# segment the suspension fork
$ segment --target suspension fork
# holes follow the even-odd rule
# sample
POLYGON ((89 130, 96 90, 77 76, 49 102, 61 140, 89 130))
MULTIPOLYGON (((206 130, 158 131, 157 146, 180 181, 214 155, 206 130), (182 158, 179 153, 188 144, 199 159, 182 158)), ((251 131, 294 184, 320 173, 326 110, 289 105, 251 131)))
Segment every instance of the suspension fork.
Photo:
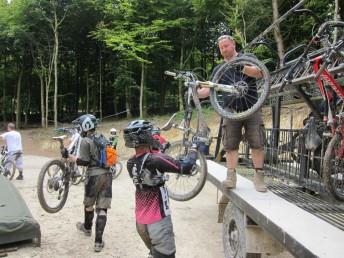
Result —
POLYGON ((198 116, 197 125, 197 132, 205 133, 208 131, 208 127, 206 122, 205 119, 204 114, 203 116, 201 105, 199 99, 197 95, 197 92, 196 87, 192 87, 192 95, 193 99, 197 112, 198 116))

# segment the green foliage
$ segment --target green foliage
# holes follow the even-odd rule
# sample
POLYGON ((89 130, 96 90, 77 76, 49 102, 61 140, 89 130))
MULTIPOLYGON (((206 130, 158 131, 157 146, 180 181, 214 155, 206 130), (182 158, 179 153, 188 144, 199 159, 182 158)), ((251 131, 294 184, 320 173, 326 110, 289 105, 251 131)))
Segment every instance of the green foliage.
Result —
MULTIPOLYGON (((197 70, 204 79, 208 78, 213 68, 221 59, 217 45, 217 38, 224 34, 231 34, 236 38, 238 50, 242 48, 272 23, 271 0, 139 0, 12 0, 10 4, 5 0, 0 0, 0 106, 10 120, 13 115, 13 101, 16 91, 15 87, 20 68, 24 67, 22 100, 28 102, 30 92, 31 100, 28 104, 31 113, 40 114, 40 76, 48 73, 54 39, 52 29, 53 7, 57 7, 57 15, 66 17, 59 29, 60 48, 59 55, 59 119, 63 120, 86 111, 98 114, 100 110, 100 85, 102 85, 103 113, 108 114, 125 109, 129 105, 133 114, 137 116, 141 76, 141 64, 145 65, 145 85, 146 105, 151 113, 174 112, 178 107, 178 82, 166 79, 163 71, 172 69, 197 70)), ((286 51, 307 41, 317 28, 313 17, 304 14, 300 15, 293 14, 280 24, 286 51)), ((265 36, 269 46, 260 45, 251 50, 273 71, 277 58, 273 32, 265 36)), ((315 12, 322 21, 333 18, 334 0, 308 0, 305 6, 315 12)), ((299 0, 279 0, 279 11, 281 15, 295 5, 299 0)), ((52 104, 51 97, 48 105, 52 104)))

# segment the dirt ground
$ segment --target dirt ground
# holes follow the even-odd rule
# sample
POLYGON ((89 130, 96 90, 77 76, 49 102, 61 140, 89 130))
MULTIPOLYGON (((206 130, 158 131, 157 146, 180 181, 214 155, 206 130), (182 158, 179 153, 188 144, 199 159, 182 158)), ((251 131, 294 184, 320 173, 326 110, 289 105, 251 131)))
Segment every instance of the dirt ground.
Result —
MULTIPOLYGON (((34 217, 39 223, 41 227, 42 237, 41 247, 34 247, 30 244, 26 243, 19 245, 19 251, 9 253, 9 257, 103 257, 130 258, 146 258, 148 252, 136 232, 134 216, 134 187, 125 170, 113 183, 113 193, 112 208, 108 214, 108 220, 104 236, 106 246, 100 254, 95 254, 93 250, 94 235, 89 239, 75 230, 75 223, 83 218, 83 185, 71 186, 69 197, 64 208, 56 214, 49 214, 42 209, 38 201, 36 190, 36 183, 39 172, 44 163, 54 157, 59 157, 58 145, 50 137, 57 134, 51 129, 29 129, 21 130, 23 141, 25 157, 25 181, 13 181, 13 183, 21 193, 34 217)), ((217 190, 208 181, 201 193, 191 201, 185 202, 176 202, 171 200, 172 216, 176 236, 177 258, 217 258, 224 257, 222 245, 222 225, 217 223, 217 190)), ((283 128, 300 128, 308 110, 304 105, 295 105, 291 108, 283 109, 283 116, 280 121, 283 128)), ((107 135, 111 127, 115 127, 119 132, 120 140, 118 150, 122 160, 126 160, 131 155, 132 150, 125 148, 121 131, 129 121, 103 122, 97 130, 107 135)), ((209 113, 206 117, 212 132, 212 136, 216 136, 218 131, 219 117, 209 113)), ((175 129, 162 134, 171 142, 181 139, 180 135, 175 129)), ((263 109, 266 128, 271 127, 271 109, 263 109)), ((157 126, 161 126, 169 118, 166 116, 154 121, 157 126)), ((211 149, 216 148, 214 143, 211 149)))
MULTIPOLYGON (((21 181, 14 180, 13 183, 21 193, 34 217, 40 224, 42 235, 41 247, 34 247, 29 243, 21 244, 18 251, 9 253, 9 257, 103 257, 130 258, 146 258, 148 252, 136 232, 134 216, 134 187, 125 170, 113 183, 113 193, 112 208, 108 214, 108 220, 104 235, 106 245, 102 252, 98 254, 93 252, 94 233, 90 239, 75 230, 75 224, 83 218, 83 208, 82 204, 83 192, 83 185, 72 186, 65 207, 59 212, 55 214, 49 214, 42 209, 38 201, 36 190, 36 181, 41 167, 49 158, 39 156, 25 155, 25 180, 21 181)), ((217 189, 208 182, 202 192, 193 200, 186 202, 176 202, 171 200, 172 216, 176 238, 177 252, 177 257, 188 258, 214 258, 223 257, 222 244, 222 225, 217 223, 217 189)))

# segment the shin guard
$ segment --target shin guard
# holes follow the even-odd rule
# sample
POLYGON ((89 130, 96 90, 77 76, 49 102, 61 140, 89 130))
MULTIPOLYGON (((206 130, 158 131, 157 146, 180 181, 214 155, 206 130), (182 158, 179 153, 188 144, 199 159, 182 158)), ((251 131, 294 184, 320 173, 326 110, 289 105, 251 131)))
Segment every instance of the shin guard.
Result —
POLYGON ((98 213, 96 221, 96 229, 95 234, 96 232, 95 238, 95 242, 98 243, 102 243, 102 238, 103 234, 107 219, 107 216, 105 215, 99 215, 98 213))
POLYGON ((91 230, 94 216, 94 211, 89 211, 85 209, 84 212, 85 217, 84 224, 85 229, 90 230, 91 230))

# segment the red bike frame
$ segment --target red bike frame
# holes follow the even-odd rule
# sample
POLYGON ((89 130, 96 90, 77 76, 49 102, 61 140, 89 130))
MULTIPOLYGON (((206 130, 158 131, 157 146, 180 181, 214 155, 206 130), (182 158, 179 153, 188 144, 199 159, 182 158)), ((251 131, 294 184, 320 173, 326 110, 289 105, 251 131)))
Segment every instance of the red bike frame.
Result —
MULTIPOLYGON (((344 101, 344 90, 341 86, 333 77, 328 71, 329 70, 325 69, 320 73, 320 75, 317 79, 317 84, 322 95, 325 100, 328 100, 328 103, 331 103, 333 100, 333 94, 326 89, 322 79, 326 80, 335 93, 344 101)), ((344 115, 343 113, 338 116, 338 124, 334 116, 334 122, 329 125, 331 129, 332 137, 336 132, 342 135, 341 139, 340 148, 336 150, 335 156, 340 159, 344 158, 344 115)), ((318 73, 322 60, 322 56, 318 56, 313 59, 313 69, 316 74, 318 73)), ((324 117, 324 122, 328 122, 328 116, 327 113, 324 117)), ((327 106, 330 113, 331 106, 327 106)))

